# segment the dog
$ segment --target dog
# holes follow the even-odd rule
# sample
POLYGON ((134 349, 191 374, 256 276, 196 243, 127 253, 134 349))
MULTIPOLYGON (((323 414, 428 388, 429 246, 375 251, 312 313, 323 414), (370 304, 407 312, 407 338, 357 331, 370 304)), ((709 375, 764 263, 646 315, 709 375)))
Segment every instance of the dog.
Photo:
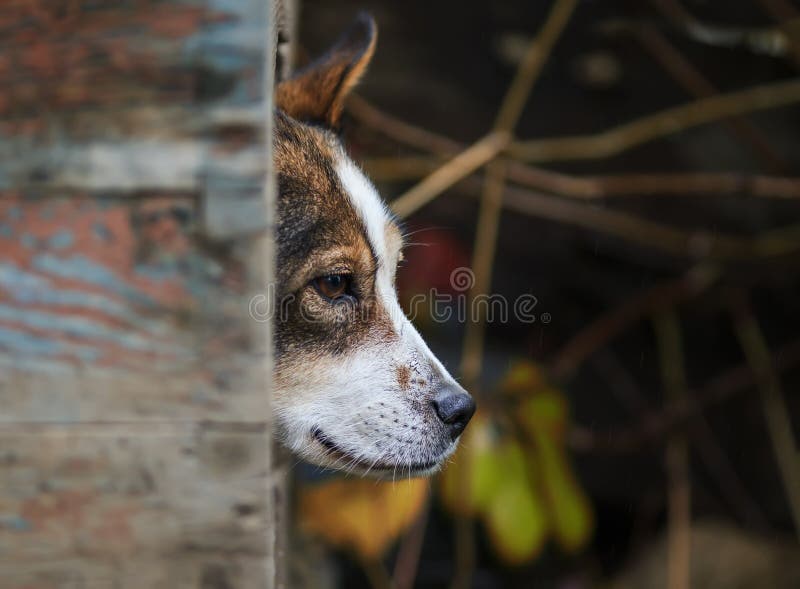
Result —
POLYGON ((399 306, 395 288, 395 273, 402 256, 403 236, 397 220, 390 213, 371 183, 347 154, 338 136, 345 98, 363 74, 374 52, 377 29, 372 17, 362 14, 327 53, 276 87, 273 147, 274 167, 277 178, 277 300, 280 308, 275 325, 275 380, 274 405, 279 438, 301 458, 316 465, 379 478, 431 475, 455 452, 459 437, 476 409, 474 401, 432 353, 399 306))

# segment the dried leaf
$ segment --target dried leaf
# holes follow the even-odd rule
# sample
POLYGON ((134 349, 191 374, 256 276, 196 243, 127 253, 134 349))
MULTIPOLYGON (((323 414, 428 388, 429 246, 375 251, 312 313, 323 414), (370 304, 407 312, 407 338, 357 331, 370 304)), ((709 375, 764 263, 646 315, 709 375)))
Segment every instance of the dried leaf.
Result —
POLYGON ((532 391, 528 399, 521 403, 517 414, 520 422, 530 435, 543 431, 561 441, 568 425, 569 417, 568 407, 564 396, 558 391, 551 388, 543 388, 536 391, 532 391))
POLYGON ((547 505, 552 524, 554 536, 564 550, 574 551, 582 547, 590 537, 594 527, 593 514, 588 499, 573 474, 568 458, 563 439, 568 423, 568 408, 565 400, 559 392, 552 389, 546 389, 534 395, 527 401, 521 405, 518 415, 520 423, 533 442, 532 457, 541 473, 541 486, 547 505))
POLYGON ((526 360, 519 360, 512 363, 508 371, 499 386, 500 391, 507 394, 523 394, 528 395, 546 385, 543 373, 538 365, 526 360))
POLYGON ((491 499, 484 515, 484 521, 493 541, 492 545, 503 560, 510 564, 520 564, 529 560, 540 552, 548 531, 548 517, 542 502, 527 470, 525 457, 520 446, 515 441, 508 441, 502 446, 496 460, 504 466, 506 476, 491 499))
POLYGON ((537 438, 536 454, 542 470, 544 492, 547 498, 554 535, 563 549, 570 552, 580 549, 589 539, 593 530, 593 514, 588 499, 577 482, 569 465, 565 450, 553 443, 552 439, 542 435, 537 438))
POLYGON ((466 516, 475 516, 485 508, 498 487, 506 476, 502 469, 502 465, 496 460, 497 438, 493 424, 479 411, 473 418, 463 437, 460 447, 453 462, 443 472, 440 490, 443 503, 452 512, 466 516))
POLYGON ((415 520, 423 507, 429 487, 425 479, 412 479, 390 483, 385 483, 364 479, 334 479, 327 482, 305 488, 301 492, 299 504, 301 524, 308 531, 319 536, 333 546, 352 550, 365 559, 379 559, 391 545, 415 520))

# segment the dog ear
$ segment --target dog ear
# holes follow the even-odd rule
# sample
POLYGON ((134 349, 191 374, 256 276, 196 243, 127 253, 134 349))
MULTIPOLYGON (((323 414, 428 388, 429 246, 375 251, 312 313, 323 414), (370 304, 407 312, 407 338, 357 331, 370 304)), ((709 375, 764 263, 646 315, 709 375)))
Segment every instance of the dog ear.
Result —
POLYGON ((339 126, 345 98, 364 72, 373 54, 377 36, 377 27, 372 17, 365 13, 361 13, 350 27, 327 53, 295 74, 292 78, 278 84, 275 98, 277 107, 290 116, 300 121, 316 123, 335 129, 339 126))

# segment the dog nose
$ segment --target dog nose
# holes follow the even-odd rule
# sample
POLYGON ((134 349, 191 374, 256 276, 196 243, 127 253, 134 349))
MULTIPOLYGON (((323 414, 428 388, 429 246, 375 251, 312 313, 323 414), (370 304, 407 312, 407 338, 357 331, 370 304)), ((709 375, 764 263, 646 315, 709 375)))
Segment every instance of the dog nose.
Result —
POLYGON ((460 435, 475 412, 476 406, 474 401, 471 396, 458 386, 445 385, 435 398, 432 403, 437 415, 447 427, 453 441, 460 435))

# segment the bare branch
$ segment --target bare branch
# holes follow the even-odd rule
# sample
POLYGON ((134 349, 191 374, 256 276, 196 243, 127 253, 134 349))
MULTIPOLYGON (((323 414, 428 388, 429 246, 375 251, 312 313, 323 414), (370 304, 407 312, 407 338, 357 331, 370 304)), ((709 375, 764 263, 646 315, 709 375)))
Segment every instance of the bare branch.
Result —
POLYGON ((541 139, 512 143, 508 151, 511 156, 527 162, 561 161, 605 158, 613 156, 639 145, 697 126, 756 111, 776 108, 800 102, 800 79, 791 79, 787 81, 761 85, 738 91, 702 99, 658 112, 593 135, 573 136, 541 139))
MULTIPOLYGON (((617 238, 677 256, 723 262, 751 260, 789 255, 800 250, 800 225, 792 225, 764 232, 752 238, 714 233, 706 230, 690 232, 623 212, 589 206, 520 188, 508 187, 505 192, 503 203, 508 210, 612 235, 617 238)), ((461 185, 470 190, 473 181, 468 180, 461 185)))
MULTIPOLYGON (((650 24, 644 24, 633 29, 635 36, 656 62, 683 88, 697 98, 703 98, 716 95, 720 92, 658 29, 650 24)), ((757 157, 772 170, 783 171, 787 168, 786 161, 772 147, 762 132, 745 118, 737 115, 724 123, 734 137, 742 143, 749 145, 757 157)))
MULTIPOLYGON (((508 136, 513 132, 534 85, 552 49, 578 4, 577 0, 556 0, 538 34, 531 43, 500 106, 492 132, 508 136)), ((488 168, 482 193, 474 248, 473 269, 476 279, 469 293, 470 299, 489 290, 495 253, 506 178, 506 165, 502 162, 493 162, 488 168)), ((483 316, 467 323, 462 355, 462 376, 467 385, 474 389, 482 368, 485 327, 483 316)), ((465 588, 471 585, 475 554, 474 527, 471 523, 462 522, 457 525, 459 546, 457 552, 456 573, 450 586, 454 589, 465 588)), ((469 475, 464 468, 464 476, 469 475)))
MULTIPOLYGON (((573 425, 569 434, 568 441, 571 448, 579 452, 629 453, 647 450, 648 444, 661 442, 667 434, 675 428, 684 426, 686 422, 692 419, 714 405, 724 402, 754 386, 756 378, 752 369, 746 364, 729 370, 713 379, 700 389, 690 390, 685 401, 668 403, 659 413, 647 416, 632 427, 616 428, 610 431, 599 432, 577 425, 573 425)), ((779 372, 788 371, 800 366, 800 339, 775 351, 775 369, 779 372)))
MULTIPOLYGON (((669 437, 665 451, 665 462, 669 487, 668 492, 667 586, 670 589, 688 589, 690 585, 691 551, 691 495, 688 442, 684 433, 677 430, 669 437)), ((686 380, 684 366, 684 355, 679 320, 674 308, 656 315, 654 323, 665 397, 675 402, 686 401, 686 380)))
POLYGON ((511 137, 509 133, 502 131, 496 131, 489 134, 440 167, 415 186, 391 202, 391 209, 401 217, 407 217, 462 179, 470 175, 495 157, 509 142, 511 137))
POLYGON ((718 271, 707 267, 699 267, 693 269, 679 279, 661 284, 637 294, 618 307, 598 318, 576 334, 567 344, 563 346, 551 363, 551 374, 558 379, 570 378, 587 357, 610 341, 633 323, 649 315, 670 307, 688 298, 696 296, 711 286, 718 277, 718 271))
MULTIPOLYGON (((691 196, 710 195, 731 195, 793 199, 800 198, 800 178, 730 173, 681 173, 623 174, 580 177, 551 171, 507 159, 507 177, 512 182, 546 192, 579 199, 587 199, 628 196, 683 195, 691 196)), ((360 122, 398 142, 436 155, 416 155, 366 159, 364 166, 372 178, 379 181, 416 180, 429 174, 443 165, 442 158, 464 151, 467 146, 444 136, 412 125, 384 112, 360 98, 351 98, 350 111, 360 122)))
POLYGON ((430 512, 430 488, 423 508, 409 530, 403 537, 399 546, 392 578, 392 589, 413 589, 418 567, 430 512))
POLYGON ((756 376, 756 383, 760 392, 764 412, 773 449, 783 482, 786 495, 795 525, 795 531, 800 539, 800 454, 794 435, 779 376, 776 371, 772 355, 757 320, 750 310, 745 299, 741 298, 737 301, 734 317, 734 322, 738 339, 750 366, 756 376))

